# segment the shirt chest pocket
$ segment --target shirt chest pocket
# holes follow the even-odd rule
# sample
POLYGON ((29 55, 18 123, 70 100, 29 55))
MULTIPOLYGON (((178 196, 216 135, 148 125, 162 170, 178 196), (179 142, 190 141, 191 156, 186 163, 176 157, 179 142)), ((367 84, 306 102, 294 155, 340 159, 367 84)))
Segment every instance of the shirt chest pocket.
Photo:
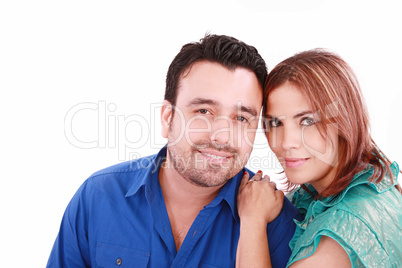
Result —
POLYGON ((123 268, 128 267, 139 267, 137 268, 147 267, 149 260, 150 256, 150 252, 134 249, 103 243, 97 243, 96 254, 96 261, 97 267, 107 268, 112 267, 119 267, 123 268))

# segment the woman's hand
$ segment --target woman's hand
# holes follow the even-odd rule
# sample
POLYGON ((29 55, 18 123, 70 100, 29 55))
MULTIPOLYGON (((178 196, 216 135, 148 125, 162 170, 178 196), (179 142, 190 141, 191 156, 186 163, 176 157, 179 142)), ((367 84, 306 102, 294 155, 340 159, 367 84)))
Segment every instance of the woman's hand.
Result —
POLYGON ((247 224, 251 223, 257 225, 266 225, 275 219, 279 214, 283 205, 284 195, 282 191, 276 190, 276 184, 270 181, 270 179, 267 175, 262 178, 263 173, 259 170, 253 178, 249 180, 249 174, 245 172, 241 182, 237 199, 238 213, 242 223, 247 222, 247 224))
POLYGON ((270 181, 268 176, 262 177, 262 172, 257 172, 253 178, 249 181, 249 174, 245 172, 240 185, 238 196, 238 212, 240 219, 240 235, 238 243, 236 258, 236 267, 262 267, 267 268, 271 267, 268 237, 267 236, 267 224, 274 220, 279 214, 282 208, 284 196, 283 192, 275 189, 276 187, 275 183, 270 181))

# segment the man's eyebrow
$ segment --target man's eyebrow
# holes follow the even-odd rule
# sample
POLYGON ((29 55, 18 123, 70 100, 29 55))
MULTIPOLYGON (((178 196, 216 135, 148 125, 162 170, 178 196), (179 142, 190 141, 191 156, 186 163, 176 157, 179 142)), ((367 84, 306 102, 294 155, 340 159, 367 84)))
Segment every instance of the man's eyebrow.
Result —
MULTIPOLYGON (((187 105, 187 107, 191 106, 207 104, 207 105, 220 106, 221 106, 220 102, 217 101, 212 99, 200 98, 199 97, 191 100, 187 105)), ((240 105, 236 105, 235 108, 237 110, 251 114, 253 116, 257 116, 258 114, 256 110, 253 107, 240 105)))
POLYGON ((194 98, 196 99, 192 99, 187 105, 187 107, 195 105, 207 104, 209 105, 220 106, 220 103, 212 99, 198 98, 194 98))
POLYGON ((236 108, 243 112, 245 112, 251 114, 253 116, 257 116, 257 112, 253 107, 240 105, 236 108))

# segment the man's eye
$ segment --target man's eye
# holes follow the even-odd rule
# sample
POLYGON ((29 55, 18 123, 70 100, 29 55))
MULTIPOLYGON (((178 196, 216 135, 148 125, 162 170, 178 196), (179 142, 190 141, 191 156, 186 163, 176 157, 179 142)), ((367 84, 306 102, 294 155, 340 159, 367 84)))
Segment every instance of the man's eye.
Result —
POLYGON ((301 125, 306 126, 310 126, 315 124, 315 123, 314 119, 310 117, 305 117, 307 118, 303 118, 301 121, 301 125))
POLYGON ((210 112, 206 109, 200 109, 196 112, 203 114, 207 114, 210 112))
POLYGON ((237 115, 236 120, 240 122, 245 123, 249 122, 250 121, 246 118, 242 116, 238 116, 237 115))

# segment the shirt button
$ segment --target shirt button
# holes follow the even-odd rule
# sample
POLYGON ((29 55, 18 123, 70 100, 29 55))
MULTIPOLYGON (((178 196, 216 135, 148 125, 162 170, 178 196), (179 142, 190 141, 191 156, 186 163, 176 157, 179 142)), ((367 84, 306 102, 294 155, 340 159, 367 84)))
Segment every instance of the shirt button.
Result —
POLYGON ((122 263, 122 262, 121 258, 118 258, 116 261, 116 263, 119 267, 122 263))

